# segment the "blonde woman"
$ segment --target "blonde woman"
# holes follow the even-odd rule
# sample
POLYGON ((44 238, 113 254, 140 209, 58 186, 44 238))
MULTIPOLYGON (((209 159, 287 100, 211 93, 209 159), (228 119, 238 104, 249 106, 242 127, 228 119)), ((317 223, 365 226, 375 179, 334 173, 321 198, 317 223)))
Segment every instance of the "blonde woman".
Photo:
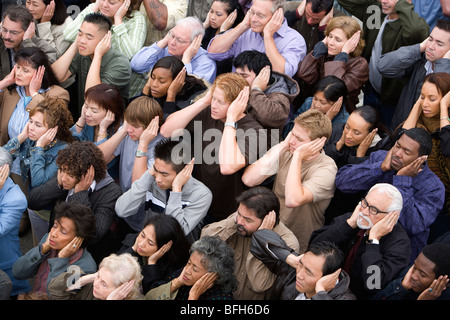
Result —
POLYGON ((362 31, 358 22, 350 16, 340 16, 330 20, 325 30, 325 38, 316 44, 314 48, 299 65, 296 76, 306 84, 301 86, 302 95, 305 97, 313 96, 309 92, 319 80, 328 75, 333 75, 343 80, 347 86, 348 94, 344 102, 348 113, 352 113, 359 101, 358 96, 364 84, 368 80, 369 74, 369 69, 367 61, 361 55, 364 45, 362 31))

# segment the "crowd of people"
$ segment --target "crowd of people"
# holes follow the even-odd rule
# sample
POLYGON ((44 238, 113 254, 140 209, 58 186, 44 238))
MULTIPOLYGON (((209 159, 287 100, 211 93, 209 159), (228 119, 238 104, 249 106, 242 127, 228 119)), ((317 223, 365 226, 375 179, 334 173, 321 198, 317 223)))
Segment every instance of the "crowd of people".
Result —
POLYGON ((450 168, 450 6, 447 0, 434 0, 425 8, 419 0, 207 0, 99 0, 83 1, 55 0, 2 1, 0 57, 0 299, 7 300, 450 300, 450 168), (24 250, 19 239, 31 229, 33 248, 24 250), (69 14, 75 4, 79 11, 69 14))

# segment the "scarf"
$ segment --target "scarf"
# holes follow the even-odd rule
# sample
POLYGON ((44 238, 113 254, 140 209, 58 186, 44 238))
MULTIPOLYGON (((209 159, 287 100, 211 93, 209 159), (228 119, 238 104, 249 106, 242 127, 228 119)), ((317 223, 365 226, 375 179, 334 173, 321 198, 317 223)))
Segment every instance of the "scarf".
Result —
MULTIPOLYGON (((47 293, 47 286, 49 271, 48 259, 57 258, 57 250, 51 249, 49 254, 44 261, 42 261, 38 269, 35 279, 33 290, 35 292, 40 292, 47 293)), ((80 249, 69 257, 69 265, 71 265, 80 259, 83 255, 84 249, 80 249)))
POLYGON ((443 183, 445 187, 445 206, 448 214, 450 211, 450 158, 444 157, 441 151, 439 135, 440 131, 440 123, 439 114, 431 118, 424 117, 422 113, 417 121, 417 126, 425 129, 431 134, 433 145, 432 150, 429 156, 428 155, 427 163, 431 171, 436 174, 443 183))

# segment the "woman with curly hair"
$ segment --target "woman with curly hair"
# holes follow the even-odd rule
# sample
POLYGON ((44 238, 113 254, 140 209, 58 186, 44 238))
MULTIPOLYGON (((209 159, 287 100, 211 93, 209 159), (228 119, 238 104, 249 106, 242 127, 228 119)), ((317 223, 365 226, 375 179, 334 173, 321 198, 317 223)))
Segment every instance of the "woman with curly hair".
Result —
POLYGON ((49 219, 33 216, 33 222, 34 232, 38 234, 37 238, 47 232, 49 226, 53 224, 54 216, 52 208, 59 202, 81 203, 87 206, 93 211, 96 222, 96 236, 88 248, 97 263, 100 263, 103 258, 113 252, 119 247, 120 243, 116 238, 116 234, 110 230, 116 216, 114 206, 117 199, 122 193, 117 183, 109 176, 103 154, 93 142, 87 141, 76 141, 59 151, 56 160, 58 168, 57 174, 46 183, 31 190, 28 199, 28 208, 34 210, 50 209, 49 219))
POLYGON ((58 151, 66 147, 73 139, 70 129, 73 123, 72 115, 68 109, 65 100, 58 98, 49 98, 42 101, 37 105, 27 109, 30 118, 21 133, 11 139, 3 147, 11 153, 14 159, 19 158, 20 160, 21 173, 23 181, 30 179, 30 189, 43 184, 56 174, 57 168, 55 161, 58 151))
MULTIPOLYGON (((70 128, 73 123, 72 115, 68 109, 65 100, 58 98, 47 98, 35 106, 27 108, 29 115, 29 120, 23 129, 18 135, 14 137, 3 147, 11 153, 14 159, 19 159, 20 171, 23 185, 28 185, 27 192, 29 193, 32 189, 45 183, 53 177, 57 173, 56 157, 58 151, 66 147, 68 143, 72 142, 73 138, 70 132, 70 128)), ((28 210, 28 213, 32 227, 33 233, 33 223, 31 215, 35 216, 39 215, 48 221, 49 211, 45 210, 38 213, 28 210)), ((34 239, 35 243, 41 238, 36 236, 34 239)))
POLYGON ((167 283, 163 283, 146 293, 146 300, 233 300, 233 292, 237 287, 237 280, 234 271, 235 267, 234 252, 227 244, 217 236, 205 236, 193 243, 190 250, 190 257, 188 262, 184 268, 174 272, 167 283))
POLYGON ((102 260, 96 273, 85 275, 80 278, 72 285, 68 287, 70 281, 70 277, 73 277, 73 272, 68 272, 62 273, 51 281, 48 286, 49 297, 54 300, 140 300, 143 298, 140 292, 140 287, 142 279, 141 269, 137 259, 128 253, 118 255, 112 254, 102 260))

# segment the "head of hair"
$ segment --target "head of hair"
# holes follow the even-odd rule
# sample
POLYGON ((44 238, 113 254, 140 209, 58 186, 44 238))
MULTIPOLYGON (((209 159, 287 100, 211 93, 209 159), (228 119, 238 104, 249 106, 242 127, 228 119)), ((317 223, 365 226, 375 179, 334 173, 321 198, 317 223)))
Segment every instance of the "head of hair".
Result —
POLYGON ((141 270, 141 268, 137 259, 137 258, 128 253, 123 253, 119 255, 113 253, 103 259, 99 265, 99 269, 104 268, 111 272, 113 274, 114 284, 116 288, 125 283, 131 280, 135 280, 133 287, 130 292, 126 297, 125 300, 132 300, 140 295, 140 287, 143 276, 141 270))
POLYGON ((223 292, 226 293, 234 291, 237 287, 237 279, 234 272, 235 270, 235 266, 234 251, 229 247, 227 243, 217 236, 205 236, 194 242, 191 247, 190 253, 198 252, 202 257, 201 262, 208 272, 212 272, 217 273, 218 277, 215 284, 220 287, 223 292))
POLYGON ((145 129, 149 125, 151 121, 154 117, 159 116, 159 126, 161 126, 163 121, 163 112, 161 107, 157 101, 147 96, 140 96, 130 102, 125 111, 124 117, 127 123, 137 127, 141 126, 145 129))
POLYGON ((13 160, 12 156, 9 151, 2 147, 0 147, 0 167, 2 167, 6 164, 9 165, 10 170, 12 168, 13 160))
POLYGON ((316 242, 310 244, 307 249, 305 253, 310 252, 316 256, 323 256, 325 259, 322 269, 323 276, 330 274, 334 272, 340 268, 343 264, 344 260, 344 255, 341 249, 334 243, 330 241, 322 241, 316 242))
POLYGON ((219 2, 225 5, 224 8, 227 15, 230 15, 235 9, 237 12, 237 16, 235 21, 231 27, 233 28, 234 27, 238 25, 243 19, 245 15, 240 4, 238 0, 216 0, 213 2, 219 2))
MULTIPOLYGON (((62 25, 65 21, 69 15, 67 12, 67 8, 66 6, 62 0, 54 0, 55 4, 55 10, 53 14, 53 16, 50 21, 52 25, 62 25)), ((42 1, 46 6, 50 4, 51 0, 42 0, 42 1)))
POLYGON ((53 209, 55 217, 55 221, 59 221, 63 218, 70 219, 74 224, 76 228, 76 236, 83 238, 83 241, 81 247, 85 247, 94 239, 96 235, 95 218, 92 210, 87 206, 77 202, 68 202, 64 201, 56 204, 53 209))
MULTIPOLYGON (((158 60, 153 67, 151 71, 151 75, 153 75, 153 71, 158 68, 162 68, 170 71, 173 81, 176 77, 182 70, 185 65, 180 59, 174 56, 169 55, 158 60)), ((196 77, 192 75, 186 74, 185 79, 185 83, 180 91, 177 95, 177 97, 182 97, 189 92, 190 89, 197 85, 203 86, 205 90, 207 87, 202 79, 196 77)))
POLYGON ((272 211, 274 211, 276 215, 276 225, 278 224, 279 220, 280 203, 278 198, 269 188, 258 186, 260 187, 254 187, 244 191, 236 197, 236 201, 240 204, 244 205, 248 209, 254 212, 257 217, 263 221, 264 217, 272 211))
POLYGON ((368 131, 371 132, 373 129, 378 128, 378 133, 382 132, 390 136, 392 136, 390 132, 383 123, 382 123, 380 114, 378 110, 374 107, 370 105, 364 105, 362 106, 357 108, 352 112, 356 114, 357 114, 363 118, 369 125, 368 131))
POLYGON ((418 127, 414 128, 411 128, 405 131, 404 131, 402 135, 404 134, 415 141, 419 144, 418 156, 429 155, 431 152, 433 145, 432 139, 431 136, 426 129, 418 127))
POLYGON ((200 35, 203 37, 205 33, 205 29, 202 22, 195 16, 189 16, 177 21, 176 26, 181 26, 187 29, 191 30, 191 36, 190 40, 192 41, 194 40, 196 36, 200 35))
POLYGON ((241 91, 246 87, 244 86, 249 86, 248 82, 240 75, 236 73, 225 73, 218 75, 210 88, 212 94, 217 87, 223 91, 226 102, 231 104, 238 96, 241 91))
POLYGON ((450 74, 443 72, 439 72, 437 73, 431 73, 425 76, 424 79, 423 83, 431 83, 435 85, 437 89, 437 90, 441 96, 441 98, 445 96, 450 90, 450 74))
POLYGON ((246 50, 237 55, 234 60, 233 64, 235 68, 242 68, 247 67, 248 71, 253 71, 257 76, 263 68, 269 64, 271 72, 270 78, 272 75, 272 65, 269 59, 265 53, 254 50, 246 50))
POLYGON ((155 232, 156 244, 158 249, 170 241, 172 241, 172 245, 169 251, 167 251, 161 259, 167 260, 171 264, 181 267, 189 260, 189 250, 191 245, 188 240, 179 222, 174 217, 163 214, 157 214, 150 217, 146 222, 144 228, 149 225, 153 225, 155 232))
POLYGON ((263 1, 268 1, 272 3, 272 5, 271 12, 274 13, 277 9, 281 8, 285 8, 284 7, 286 0, 260 0, 263 1))
POLYGON ((352 57, 356 57, 360 56, 363 50, 365 45, 365 41, 363 38, 363 32, 358 22, 353 18, 349 16, 339 16, 331 19, 328 23, 325 30, 325 35, 328 36, 331 31, 338 28, 342 30, 349 40, 356 32, 361 31, 361 34, 359 42, 356 47, 354 51, 349 54, 352 57))
POLYGON ((85 22, 90 23, 96 25, 99 29, 99 30, 104 32, 106 33, 111 29, 112 25, 112 24, 111 20, 106 17, 106 16, 99 12, 94 12, 96 13, 91 13, 85 16, 84 20, 82 21, 85 22))
POLYGON ((185 166, 190 160, 186 158, 184 152, 184 148, 182 148, 182 142, 174 140, 166 139, 161 139, 155 146, 154 151, 154 155, 155 159, 159 159, 172 166, 173 170, 178 174, 185 166))
POLYGON ((372 192, 382 193, 384 194, 391 200, 387 212, 396 211, 398 210, 401 211, 403 206, 403 199, 402 195, 398 189, 394 186, 392 184, 386 183, 378 183, 371 187, 367 193, 368 194, 372 192))
POLYGON ((333 8, 334 4, 334 0, 306 0, 306 3, 311 3, 312 5, 312 7, 311 8, 313 13, 319 13, 325 11, 327 15, 333 8))
POLYGON ((319 80, 315 88, 315 92, 323 92, 324 96, 328 101, 335 102, 341 97, 345 98, 348 92, 345 82, 341 79, 333 75, 329 75, 319 80))
POLYGON ((97 182, 101 181, 106 175, 107 167, 102 151, 91 141, 74 141, 65 148, 58 151, 58 154, 56 159, 56 163, 59 168, 60 169, 74 177, 79 181, 87 172, 92 165, 95 171, 94 180, 97 182))
POLYGON ((422 249, 422 253, 428 260, 432 261, 435 265, 433 272, 435 273, 435 278, 438 278, 440 276, 450 275, 450 258, 449 260, 450 252, 450 244, 442 242, 436 242, 426 246, 422 249))
POLYGON ((85 93, 84 97, 85 101, 93 102, 106 111, 110 111, 114 113, 115 119, 113 123, 110 126, 112 133, 116 132, 120 126, 123 120, 124 112, 125 107, 120 93, 116 86, 104 83, 100 83, 100 84, 90 87, 85 93))
POLYGON ((134 13, 134 11, 136 11, 140 9, 140 6, 142 2, 142 0, 131 0, 130 3, 130 4, 125 15, 128 18, 132 18, 134 13))
POLYGON ((42 65, 45 69, 44 74, 42 81, 41 87, 46 89, 53 85, 60 85, 53 71, 47 55, 38 47, 21 47, 15 55, 14 60, 16 64, 29 64, 33 69, 37 70, 42 65))
POLYGON ((312 141, 317 138, 326 137, 328 140, 332 131, 332 126, 331 121, 325 114, 318 110, 309 109, 298 116, 294 119, 294 124, 298 125, 304 129, 309 133, 309 137, 312 141))
POLYGON ((70 129, 73 124, 73 119, 72 115, 67 106, 67 103, 63 99, 50 97, 43 100, 34 107, 27 108, 30 118, 37 112, 42 112, 44 119, 44 123, 49 129, 58 126, 58 129, 56 135, 56 139, 70 143, 75 140, 74 139, 70 130, 70 129))
POLYGON ((439 29, 450 33, 450 20, 446 19, 438 19, 434 27, 439 29))
POLYGON ((2 21, 4 21, 5 17, 9 17, 7 18, 13 22, 20 23, 23 30, 25 31, 34 19, 32 15, 26 7, 27 6, 21 5, 10 5, 3 14, 2 21))

